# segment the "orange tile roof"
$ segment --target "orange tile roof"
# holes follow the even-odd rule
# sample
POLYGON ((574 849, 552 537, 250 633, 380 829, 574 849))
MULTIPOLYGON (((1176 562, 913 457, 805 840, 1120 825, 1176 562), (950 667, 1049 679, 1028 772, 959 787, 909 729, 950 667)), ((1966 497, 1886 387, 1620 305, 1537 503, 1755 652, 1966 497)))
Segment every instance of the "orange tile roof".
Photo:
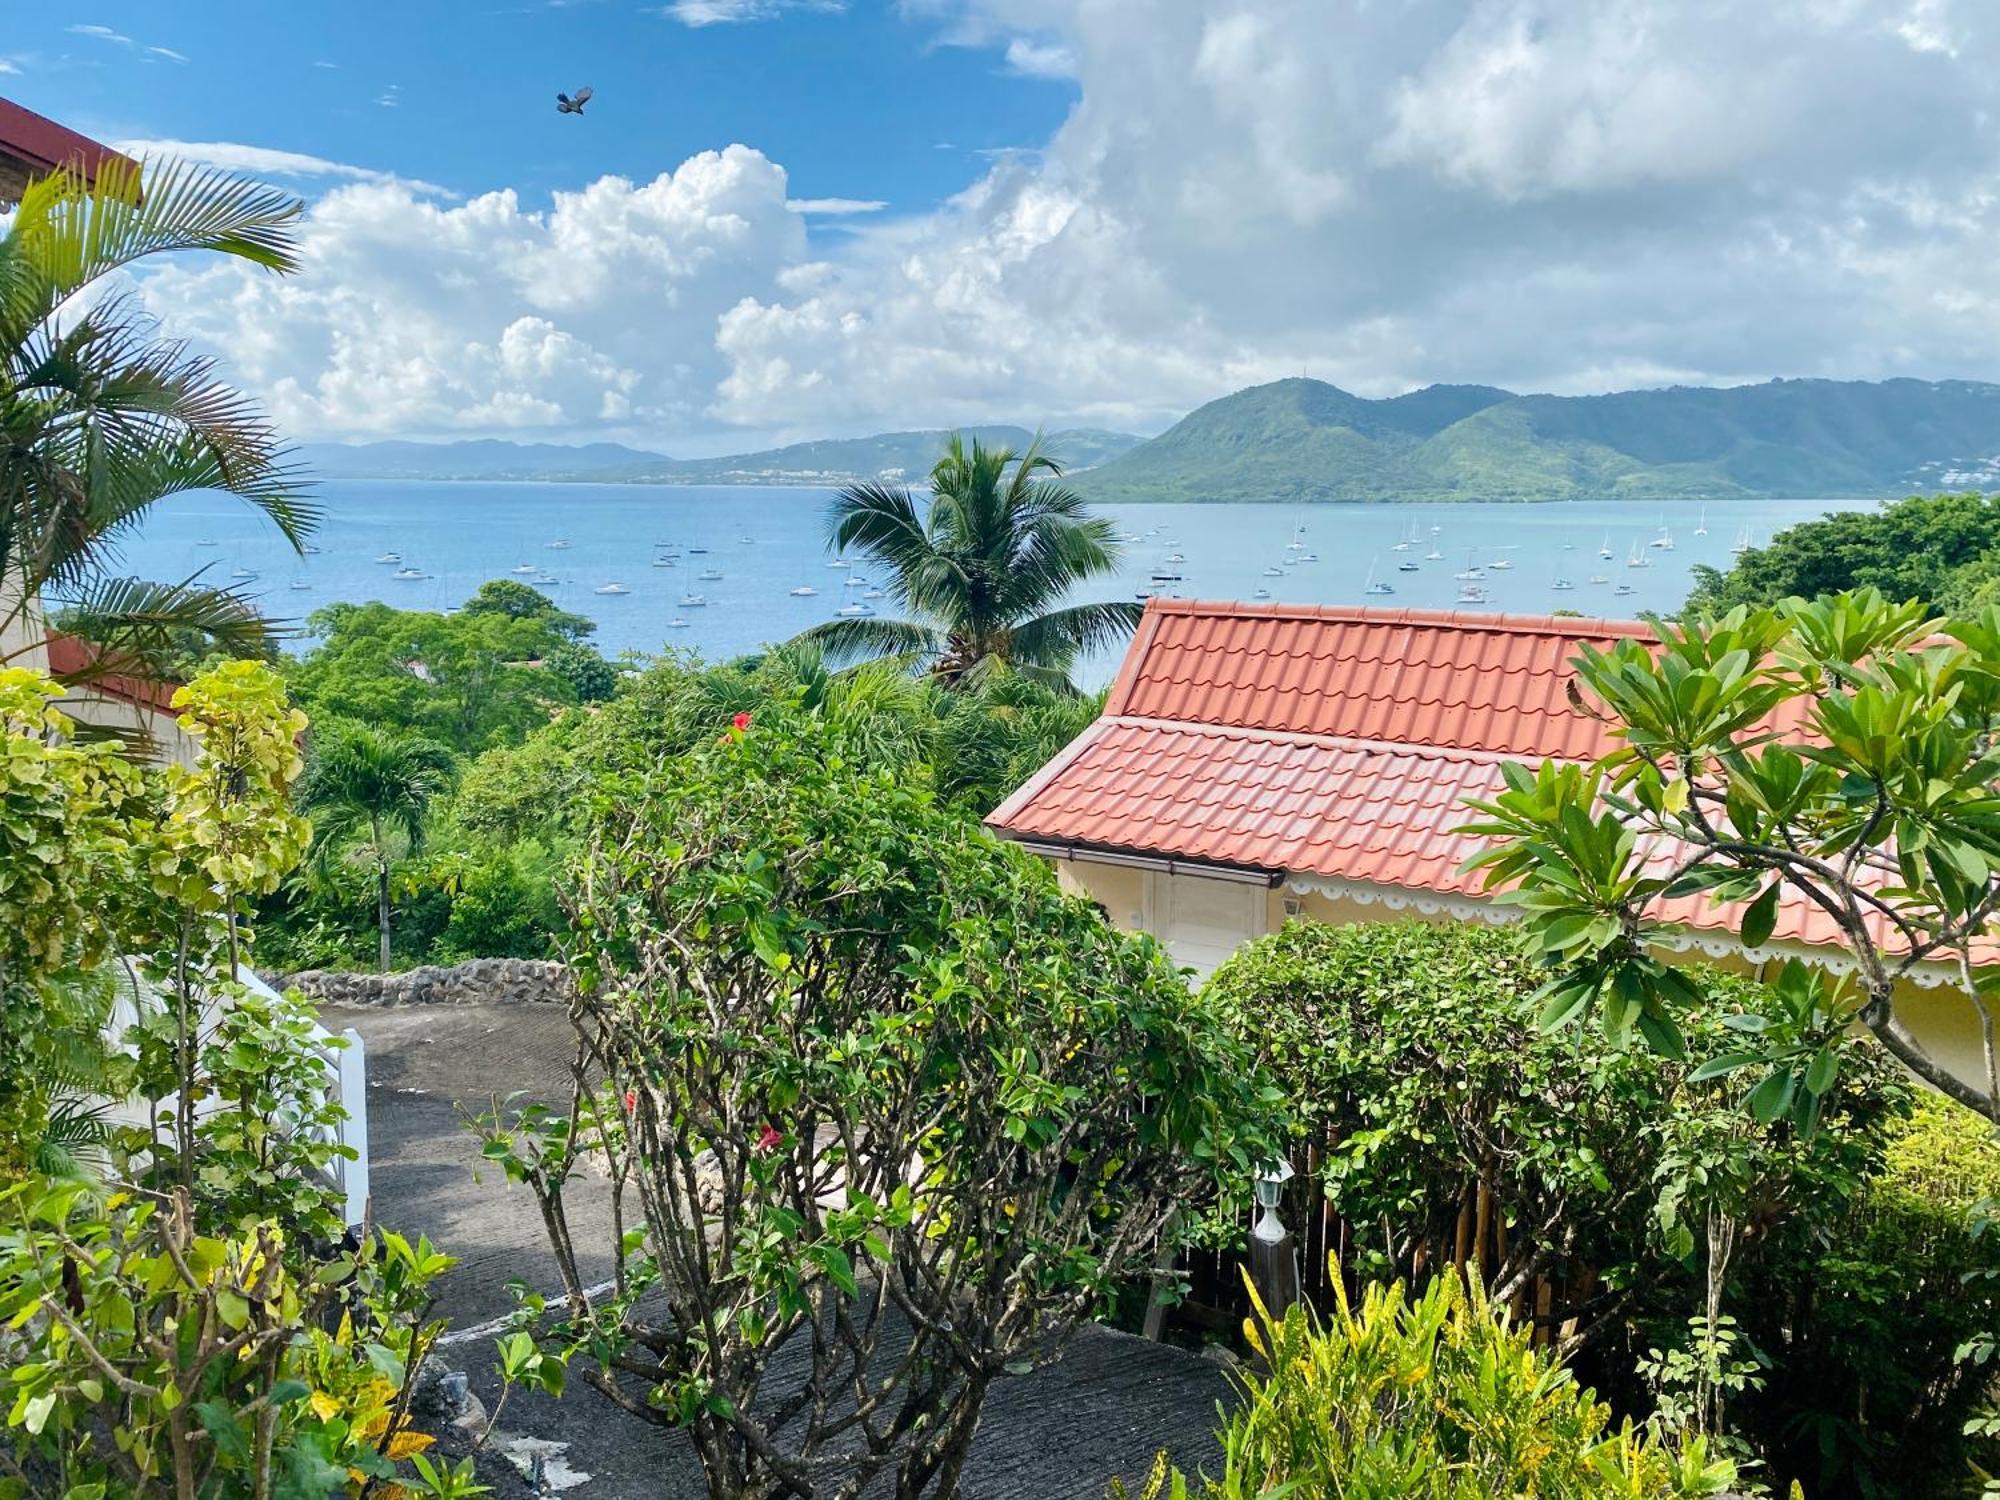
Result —
POLYGON ((1148 608, 1107 703, 1106 716, 1172 720, 1256 730, 1287 731, 1539 757, 1592 758, 1609 746, 1603 726, 1567 702, 1571 658, 1579 641, 1606 648, 1621 638, 1652 639, 1644 624, 1563 617, 1517 617, 1440 612, 1154 600, 1148 608))
MULTIPOLYGON (((89 676, 76 690, 80 695, 120 700, 168 717, 176 717, 170 701, 181 684, 169 681, 151 681, 122 674, 105 673, 89 676)), ((72 634, 51 630, 46 638, 50 673, 60 677, 76 677, 91 671, 98 659, 98 648, 92 643, 72 634)))
MULTIPOLYGON (((1100 718, 989 816, 987 824, 1008 837, 1090 851, 1147 855, 1474 899, 1483 896, 1480 878, 1460 871, 1482 842, 1452 831, 1473 817, 1465 802, 1498 793, 1504 760, 1590 759, 1612 746, 1607 729, 1568 699, 1577 645, 1652 638, 1645 624, 1585 619, 1151 600, 1100 718)), ((1814 945, 1837 940, 1830 920, 1803 901, 1786 901, 1775 937, 1814 945)), ((1662 917, 1707 928, 1732 928, 1732 911, 1692 897, 1669 904, 1662 917)))

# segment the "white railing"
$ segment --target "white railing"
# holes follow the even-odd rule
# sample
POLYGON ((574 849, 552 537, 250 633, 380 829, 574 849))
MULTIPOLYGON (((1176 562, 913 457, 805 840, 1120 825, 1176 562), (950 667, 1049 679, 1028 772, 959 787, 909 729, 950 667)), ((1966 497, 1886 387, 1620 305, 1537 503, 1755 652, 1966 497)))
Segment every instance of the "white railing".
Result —
MULTIPOLYGON (((351 1027, 340 1033, 344 1046, 335 1045, 334 1035, 315 1023, 312 1030, 317 1052, 325 1070, 326 1084, 321 1098, 339 1106, 345 1117, 335 1125, 319 1133, 321 1138, 352 1151, 352 1159, 336 1158, 328 1170, 344 1202, 345 1224, 355 1228, 367 1219, 370 1188, 365 1046, 359 1033, 351 1027)), ((277 993, 248 967, 239 967, 236 978, 248 989, 268 999, 278 999, 277 993)))
MULTIPOLYGON (((316 1103, 329 1100, 341 1107, 345 1117, 335 1125, 316 1132, 322 1139, 352 1151, 353 1159, 337 1158, 328 1169, 328 1177, 343 1200, 345 1224, 355 1228, 367 1219, 370 1185, 370 1166, 366 1084, 366 1055, 362 1037, 351 1027, 342 1032, 338 1046, 334 1035, 316 1024, 312 1027, 315 1050, 324 1067, 325 1085, 316 1103)), ((107 1033, 122 1040, 126 1028, 158 1001, 148 986, 127 966, 121 966, 119 995, 107 1033)), ((147 1128, 160 1111, 173 1109, 171 1096, 161 1100, 131 1099, 111 1102, 105 1114, 114 1122, 147 1128)), ((236 978, 248 990, 275 1001, 277 993, 246 966, 238 969, 236 978)), ((210 1098, 198 1106, 196 1119, 223 1107, 223 1101, 210 1098)), ((213 1010, 202 1018, 204 1029, 213 1023, 213 1010)))

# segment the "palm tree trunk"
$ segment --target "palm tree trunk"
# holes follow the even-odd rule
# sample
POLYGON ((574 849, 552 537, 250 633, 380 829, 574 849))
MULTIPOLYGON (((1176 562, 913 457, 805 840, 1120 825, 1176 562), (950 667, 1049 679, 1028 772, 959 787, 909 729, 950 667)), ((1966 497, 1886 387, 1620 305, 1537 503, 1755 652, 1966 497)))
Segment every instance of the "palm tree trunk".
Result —
POLYGON ((383 844, 383 833, 379 816, 371 815, 370 825, 376 859, 378 932, 379 936, 379 971, 387 974, 391 965, 390 865, 383 844))
POLYGON ((387 973, 391 965, 391 917, 389 871, 385 862, 377 867, 377 906, 379 941, 379 971, 387 973))

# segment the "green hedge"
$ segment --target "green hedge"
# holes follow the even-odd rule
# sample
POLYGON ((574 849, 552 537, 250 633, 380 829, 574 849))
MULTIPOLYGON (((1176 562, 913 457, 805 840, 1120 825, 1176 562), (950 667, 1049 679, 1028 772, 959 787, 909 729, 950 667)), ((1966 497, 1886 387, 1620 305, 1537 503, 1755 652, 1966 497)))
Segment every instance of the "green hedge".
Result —
POLYGON ((1983 1201, 2000 1200, 2000 1150, 1989 1124, 1953 1102, 1926 1095, 1908 1118, 1893 1125, 1880 1168, 1867 1178, 1849 1213, 1823 1235, 1785 1234, 1782 1256, 1763 1256, 1749 1269, 1736 1301, 1739 1319, 1778 1371, 1743 1414, 1767 1439, 1774 1468, 1802 1479, 1812 1495, 1946 1496, 1964 1493, 1969 1462, 2000 1470, 2000 1444, 1964 1438, 1961 1428, 1981 1399, 1993 1371, 1956 1360, 1961 1343, 2000 1324, 2000 1283, 1978 1273, 2000 1273, 2000 1238, 1972 1233, 1972 1209, 1983 1201))

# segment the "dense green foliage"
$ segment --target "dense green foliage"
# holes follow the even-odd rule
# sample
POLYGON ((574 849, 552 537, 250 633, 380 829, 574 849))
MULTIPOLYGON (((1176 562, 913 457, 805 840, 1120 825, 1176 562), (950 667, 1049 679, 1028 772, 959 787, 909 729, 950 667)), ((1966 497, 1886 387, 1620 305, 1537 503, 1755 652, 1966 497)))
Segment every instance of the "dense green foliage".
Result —
POLYGON ((739 722, 665 764, 628 777, 601 809, 575 896, 579 1093, 571 1119, 490 1117, 487 1152, 536 1192, 566 1287, 552 1341, 603 1362, 597 1386, 629 1409, 690 1430, 717 1500, 860 1493, 872 1475, 894 1476, 897 1495, 952 1495, 989 1385, 1027 1370, 1152 1258, 1186 1198, 1235 1189, 1274 1146, 1275 1093, 1150 939, 1117 932, 1090 903, 1063 893, 1045 864, 986 834, 838 720, 776 716, 739 722), (615 1293, 595 1296, 566 1193, 588 1154, 604 1153, 633 1238, 600 1246, 621 1268, 615 1293), (803 1368, 813 1399, 772 1404, 803 1368), (866 1392, 858 1423, 844 1393, 866 1392))
POLYGON ((433 801, 447 790, 456 767, 448 750, 436 742, 359 722, 337 720, 321 724, 314 734, 307 771, 298 788, 298 805, 315 820, 315 845, 321 867, 344 856, 364 864, 373 878, 378 930, 378 968, 388 971, 392 956, 392 867, 399 853, 414 856, 422 851, 433 801))
MULTIPOLYGON (((1807 1140, 1755 1125, 1719 1086, 1688 1087, 1687 1065, 1586 1032, 1549 1033, 1538 1026, 1535 998, 1549 972, 1500 928, 1415 922, 1343 926, 1298 921, 1249 945, 1212 975, 1206 992, 1282 1080, 1309 1140, 1320 1143, 1320 1176, 1326 1196, 1349 1223, 1370 1226, 1355 1243, 1353 1272, 1376 1279, 1409 1278, 1461 1259, 1460 1221, 1482 1196, 1494 1231, 1468 1251, 1499 1296, 1510 1296, 1535 1269, 1566 1259, 1590 1268, 1619 1295, 1576 1313, 1575 1343, 1630 1340, 1630 1329, 1652 1316, 1686 1312, 1687 1271, 1709 1212, 1759 1216, 1768 1226, 1797 1213, 1813 1224, 1840 1214, 1879 1152, 1879 1126, 1903 1107, 1903 1093, 1880 1062, 1858 1057, 1827 1109, 1828 1129, 1807 1140)), ((1687 1022, 1696 1056, 1725 1048, 1734 1035, 1721 1016, 1765 1004, 1761 987, 1712 971, 1692 971, 1702 1005, 1687 1022)))
POLYGON ((1484 1500, 1504 1496, 1534 1496, 1552 1500, 1686 1500, 1727 1492, 1736 1478, 1732 1463, 1712 1457, 1699 1438, 1673 1448, 1628 1424, 1613 1429, 1610 1410, 1547 1353, 1531 1347, 1528 1331, 1501 1322, 1474 1283, 1469 1293, 1455 1277, 1438 1277, 1414 1298, 1400 1284, 1369 1286, 1357 1310, 1342 1297, 1332 1328, 1323 1328, 1302 1304, 1275 1320, 1259 1306, 1245 1333, 1261 1365, 1245 1377, 1245 1401, 1224 1415, 1221 1473, 1191 1484, 1159 1464, 1141 1500, 1261 1500, 1286 1493, 1337 1500, 1484 1500))
POLYGON ((1672 388, 1580 397, 1520 396, 1487 387, 1436 386, 1379 402, 1357 398, 1317 380, 1288 379, 1234 393, 1197 409, 1174 427, 1078 481, 1090 498, 1107 501, 1664 500, 1783 496, 1875 496, 1903 491, 2000 448, 2000 407, 1993 386, 1964 382, 1786 380, 1726 389, 1672 388))
POLYGON ((559 610, 543 595, 510 579, 487 582, 455 615, 402 610, 380 603, 333 605, 314 613, 308 622, 316 643, 287 673, 296 701, 316 720, 347 718, 432 739, 464 755, 517 741, 564 706, 579 701, 574 674, 543 670, 543 659, 577 644, 592 627, 586 620, 559 610))
MULTIPOLYGON (((1625 1409, 1642 1416, 1659 1404, 1742 1445, 1774 1474, 1831 1495, 1908 1470, 1896 1433, 1920 1433, 1932 1474, 1963 1475, 1966 1452, 1956 1436, 1978 1384, 1952 1366, 1956 1344, 1984 1325, 1989 1298, 1938 1295, 1959 1271, 2000 1261, 2000 1251, 1971 1243, 1967 1211, 1980 1172, 1969 1159, 1944 1193, 1923 1184, 1945 1151, 1930 1113, 1905 1126, 1911 1091, 1877 1048, 1851 1054, 1812 1134, 1754 1120, 1722 1084, 1689 1082, 1694 1063, 1615 1043, 1596 1030, 1546 1031, 1536 1020, 1548 966, 1499 928, 1407 923, 1338 927, 1298 922, 1249 946, 1212 976, 1207 992, 1280 1079, 1315 1150, 1298 1152, 1301 1204, 1321 1193, 1352 1230, 1350 1277, 1418 1281, 1462 1264, 1493 1289, 1495 1300, 1538 1326, 1625 1409), (1713 1344, 1704 1321, 1711 1289, 1724 1324, 1713 1344), (1551 1277, 1549 1306, 1529 1294, 1541 1276, 1551 1277), (1842 1344, 1869 1351, 1867 1361, 1843 1362, 1842 1344)), ((1740 1033, 1724 1018, 1761 1015, 1778 997, 1738 977, 1691 968, 1698 1004, 1683 1014, 1689 1054, 1697 1060, 1733 1046, 1740 1033)))
POLYGON ((1959 1358, 1960 1348, 2000 1325, 2000 1244, 1978 1228, 1978 1213, 2000 1199, 2000 1148, 1988 1123, 1961 1107, 1925 1094, 1908 1118, 1891 1123, 1881 1163, 1866 1177, 1847 1214, 1814 1233, 1797 1224, 1781 1228, 1782 1241, 1746 1263, 1734 1307, 1746 1334, 1775 1366, 1762 1391, 1744 1397, 1738 1413, 1769 1447, 1773 1470, 1797 1476, 1813 1497, 1856 1493, 1921 1500, 1964 1493, 1969 1460, 1991 1472, 2000 1469, 2000 1444, 1990 1432, 1970 1439, 1962 1429, 1982 1404, 1991 1369, 1959 1358))
MULTIPOLYGON (((350 1225, 327 1171, 345 1156, 309 1010, 298 997, 259 999, 233 977, 250 952, 249 909, 304 853, 307 827, 288 807, 303 722, 268 668, 236 661, 199 676, 175 694, 183 728, 200 746, 195 764, 140 768, 108 760, 104 748, 66 746, 48 680, 19 670, 0 672, 0 799, 9 810, 0 884, 31 902, 0 962, 8 988, 7 1038, 29 1049, 10 1058, 0 1139, 0 1364, 10 1375, 0 1446, 0 1494, 325 1496, 355 1481, 390 1481, 430 1497, 458 1487, 433 1467, 434 1484, 411 1465, 432 1439, 409 1424, 406 1390, 439 1326, 429 1319, 430 1283, 449 1262, 425 1243, 370 1231, 330 1253, 350 1225), (56 1154, 35 1147, 56 1039, 68 1055, 94 1045, 106 1060, 92 1075, 95 1129, 56 1154), (119 1035, 71 1003, 75 992, 125 991, 136 1019, 119 1035), (101 1112, 113 1098, 138 1107, 145 1124, 110 1128, 101 1112), (50 890, 23 878, 39 872, 56 877, 50 890)), ((533 1359, 515 1370, 557 1389, 560 1367, 533 1359)))
POLYGON ((133 299, 111 291, 139 261, 184 252, 223 254, 281 273, 294 269, 293 226, 303 206, 287 194, 199 168, 165 165, 145 171, 116 156, 99 165, 91 182, 62 169, 29 184, 0 237, 0 578, 0 632, 30 639, 39 633, 33 611, 44 603, 100 647, 97 670, 160 676, 186 656, 189 639, 255 656, 269 644, 266 623, 247 599, 192 579, 165 584, 114 575, 118 541, 160 501, 196 490, 236 494, 271 520, 295 547, 315 520, 276 435, 255 405, 217 379, 213 361, 161 336, 133 299))
MULTIPOLYGON (((454 755, 452 794, 433 794, 414 847, 404 828, 375 846, 391 850, 392 963, 451 962, 474 956, 545 956, 561 924, 552 893, 553 874, 575 853, 606 777, 646 769, 724 731, 738 713, 838 723, 875 762, 932 787, 942 799, 975 818, 987 812, 1095 718, 1100 701, 1058 691, 997 666, 955 691, 884 661, 835 672, 812 647, 786 646, 716 666, 669 656, 642 671, 613 672, 587 645, 567 640, 582 624, 527 587, 506 579, 488 584, 455 616, 402 612, 376 606, 338 612, 329 638, 291 670, 299 695, 318 715, 313 741, 343 741, 350 713, 376 739, 428 741, 461 713, 456 678, 442 683, 415 675, 393 643, 431 630, 479 642, 517 632, 516 648, 544 651, 541 668, 515 664, 489 650, 477 669, 519 691, 515 713, 486 706, 481 751, 454 755), (592 691, 609 688, 602 702, 552 680, 573 648, 587 659, 592 691)), ((334 858, 317 862, 264 905, 261 921, 269 958, 281 968, 341 967, 378 961, 379 887, 361 866, 334 858)))
POLYGON ((1967 612, 2000 600, 2000 496, 1960 493, 1912 496, 1871 510, 1834 512, 1775 534, 1767 545, 1745 552, 1727 572, 1697 565, 1687 613, 1719 613, 1738 605, 1769 606, 1793 597, 1808 598, 1871 587, 1892 601, 1917 600, 1941 610, 1967 612))
POLYGON ((854 551, 877 565, 881 587, 903 612, 903 618, 840 618, 817 626, 799 636, 842 663, 885 656, 921 668, 950 686, 967 685, 995 663, 1058 688, 1070 688, 1070 671, 1078 658, 1128 637, 1141 611, 1132 601, 1066 603, 1076 586, 1116 570, 1119 548, 1109 521, 1093 514, 1062 478, 1061 465, 1036 442, 1020 453, 954 437, 930 472, 928 497, 921 504, 909 488, 875 482, 851 486, 839 492, 828 511, 828 547, 837 552, 854 551))

